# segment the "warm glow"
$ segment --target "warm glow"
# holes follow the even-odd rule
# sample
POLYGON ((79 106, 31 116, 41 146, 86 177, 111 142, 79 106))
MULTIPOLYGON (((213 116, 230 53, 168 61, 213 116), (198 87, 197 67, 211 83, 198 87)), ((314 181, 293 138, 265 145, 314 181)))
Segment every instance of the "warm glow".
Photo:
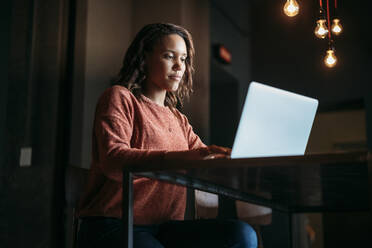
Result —
POLYGON ((317 25, 314 31, 315 35, 319 38, 324 39, 326 36, 328 32, 328 30, 326 26, 326 20, 324 19, 320 19, 317 21, 317 25))
POLYGON ((333 34, 338 35, 342 32, 343 29, 339 19, 335 18, 334 20, 333 18, 333 23, 331 29, 333 34))
POLYGON ((334 53, 334 50, 330 49, 328 51, 327 49, 327 54, 324 60, 325 65, 330 68, 334 67, 336 65, 337 61, 337 59, 334 53))
POLYGON ((296 16, 299 12, 299 6, 297 2, 295 1, 297 0, 287 0, 287 2, 285 4, 283 9, 285 14, 290 17, 296 16))

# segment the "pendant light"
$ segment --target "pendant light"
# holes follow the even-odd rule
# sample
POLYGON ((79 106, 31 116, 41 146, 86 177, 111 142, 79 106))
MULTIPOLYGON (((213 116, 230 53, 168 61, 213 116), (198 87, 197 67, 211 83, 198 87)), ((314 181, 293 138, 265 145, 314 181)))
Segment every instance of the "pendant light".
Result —
POLYGON ((334 10, 335 14, 333 19, 332 21, 332 25, 331 30, 333 34, 338 36, 339 35, 342 33, 343 29, 343 27, 342 27, 340 19, 338 18, 337 7, 337 0, 334 0, 335 5, 334 10))
MULTIPOLYGON (((337 58, 335 54, 335 52, 334 43, 332 39, 331 32, 328 32, 328 50, 326 51, 326 55, 324 59, 324 61, 325 65, 329 68, 333 68, 337 63, 337 58)), ((329 4, 329 0, 327 0, 327 13, 328 29, 330 29, 330 17, 329 4)))
POLYGON ((332 43, 334 42, 330 42, 329 47, 328 45, 328 50, 326 51, 326 55, 324 59, 324 61, 325 65, 329 68, 333 68, 337 63, 337 58, 335 54, 335 49, 332 43))
POLYGON ((288 16, 291 17, 296 16, 299 12, 299 5, 296 0, 287 0, 283 8, 284 13, 288 16))
POLYGON ((324 11, 322 5, 322 0, 320 0, 319 3, 320 7, 319 8, 319 13, 318 18, 316 22, 316 27, 314 31, 314 33, 318 38, 323 39, 326 37, 329 31, 327 27, 326 19, 325 16, 324 11))
MULTIPOLYGON (((327 5, 326 8, 326 13, 323 7, 322 0, 319 0, 319 11, 314 32, 315 36, 320 39, 326 39, 328 36, 328 49, 326 50, 326 54, 323 61, 327 67, 332 68, 336 66, 338 60, 336 56, 335 50, 334 41, 331 34, 337 36, 341 34, 343 30, 340 19, 337 13, 337 0, 334 0, 334 13, 332 21, 332 26, 331 23, 329 1, 330 0, 326 0, 327 5)), ((296 16, 299 12, 299 6, 296 0, 287 0, 283 8, 285 14, 290 17, 296 16)))

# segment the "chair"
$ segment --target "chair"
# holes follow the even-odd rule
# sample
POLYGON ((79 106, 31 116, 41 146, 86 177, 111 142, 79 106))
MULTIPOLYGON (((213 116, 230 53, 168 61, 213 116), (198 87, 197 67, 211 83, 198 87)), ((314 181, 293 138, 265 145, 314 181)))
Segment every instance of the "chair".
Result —
POLYGON ((79 199, 84 188, 88 177, 89 171, 88 169, 83 168, 75 166, 67 166, 66 170, 65 185, 66 212, 66 235, 65 239, 68 247, 77 248, 77 235, 79 227, 79 221, 76 217, 75 212, 79 199))

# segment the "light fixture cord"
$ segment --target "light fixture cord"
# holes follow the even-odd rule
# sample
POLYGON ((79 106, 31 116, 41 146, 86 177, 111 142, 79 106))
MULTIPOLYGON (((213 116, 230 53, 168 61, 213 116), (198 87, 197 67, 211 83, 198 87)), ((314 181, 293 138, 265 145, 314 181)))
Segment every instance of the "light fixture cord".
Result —
POLYGON ((319 0, 319 3, 321 9, 322 7, 322 0, 319 0))
POLYGON ((329 0, 327 0, 327 14, 328 30, 328 36, 330 42, 331 40, 331 33, 330 18, 329 4, 329 0))
POLYGON ((337 0, 334 0, 334 18, 338 18, 338 10, 337 12, 338 5, 337 0))

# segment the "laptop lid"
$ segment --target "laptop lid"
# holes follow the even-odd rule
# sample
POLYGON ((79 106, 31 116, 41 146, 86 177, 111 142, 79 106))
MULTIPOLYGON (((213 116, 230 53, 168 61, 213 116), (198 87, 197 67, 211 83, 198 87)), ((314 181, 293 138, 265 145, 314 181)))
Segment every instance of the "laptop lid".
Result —
POLYGON ((265 157, 276 156, 282 156, 303 155, 305 151, 315 116, 318 105, 318 100, 266 85, 256 82, 251 82, 248 91, 232 148, 231 158, 265 157))

